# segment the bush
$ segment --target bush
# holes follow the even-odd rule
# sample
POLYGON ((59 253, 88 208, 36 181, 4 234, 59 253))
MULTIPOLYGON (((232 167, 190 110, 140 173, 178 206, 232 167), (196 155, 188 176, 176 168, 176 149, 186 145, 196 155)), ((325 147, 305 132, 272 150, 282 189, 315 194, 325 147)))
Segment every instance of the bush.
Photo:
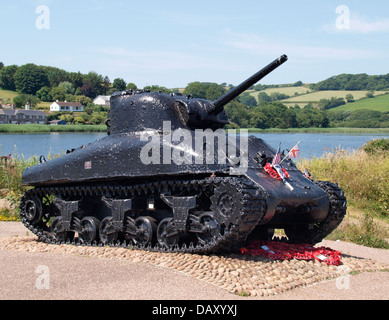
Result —
POLYGON ((371 155, 374 155, 378 153, 387 152, 389 151, 389 139, 378 139, 376 140, 372 140, 365 144, 362 148, 364 151, 371 155))

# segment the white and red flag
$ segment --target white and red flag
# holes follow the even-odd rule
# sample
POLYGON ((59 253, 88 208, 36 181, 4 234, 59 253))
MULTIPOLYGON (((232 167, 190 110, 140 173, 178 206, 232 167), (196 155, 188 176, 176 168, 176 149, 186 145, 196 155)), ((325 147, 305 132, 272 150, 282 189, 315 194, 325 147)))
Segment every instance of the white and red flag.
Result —
POLYGON ((295 158, 299 158, 300 156, 300 151, 299 146, 298 146, 300 142, 295 145, 297 146, 295 146, 289 151, 288 155, 289 159, 295 158))

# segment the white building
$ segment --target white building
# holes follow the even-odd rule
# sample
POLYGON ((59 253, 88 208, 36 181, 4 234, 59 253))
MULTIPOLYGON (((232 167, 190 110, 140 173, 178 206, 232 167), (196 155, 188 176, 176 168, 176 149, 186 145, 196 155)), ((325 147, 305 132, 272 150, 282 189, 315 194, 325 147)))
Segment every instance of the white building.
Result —
POLYGON ((50 111, 54 112, 57 111, 80 112, 82 112, 84 108, 84 107, 81 103, 77 102, 61 102, 55 101, 57 102, 53 102, 50 106, 50 111))
POLYGON ((106 96, 100 95, 93 100, 93 103, 96 105, 100 105, 106 107, 110 107, 110 96, 106 96))

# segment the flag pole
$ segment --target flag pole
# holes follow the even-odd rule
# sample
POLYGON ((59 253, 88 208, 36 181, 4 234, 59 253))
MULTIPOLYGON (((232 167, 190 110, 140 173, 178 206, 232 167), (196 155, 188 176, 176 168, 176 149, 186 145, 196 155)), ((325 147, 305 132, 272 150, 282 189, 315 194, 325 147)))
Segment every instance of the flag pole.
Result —
POLYGON ((299 143, 301 143, 301 139, 288 153, 280 162, 279 164, 281 164, 291 153, 294 148, 298 147, 299 143))

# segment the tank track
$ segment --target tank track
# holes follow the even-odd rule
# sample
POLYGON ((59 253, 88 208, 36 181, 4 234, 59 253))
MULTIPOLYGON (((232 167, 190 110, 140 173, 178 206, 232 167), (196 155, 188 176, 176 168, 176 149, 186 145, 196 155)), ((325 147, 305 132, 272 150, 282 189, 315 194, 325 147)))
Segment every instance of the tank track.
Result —
MULTIPOLYGON (((53 210, 42 209, 46 202, 50 202, 50 196, 68 197, 89 197, 134 198, 146 194, 151 195, 166 192, 173 194, 189 194, 196 195, 205 192, 210 195, 211 212, 216 211, 215 216, 223 220, 217 235, 205 239, 205 241, 183 242, 168 246, 162 246, 157 242, 152 244, 144 245, 125 241, 117 241, 111 245, 150 251, 165 252, 210 253, 224 251, 234 251, 238 249, 255 227, 262 219, 266 211, 266 203, 261 190, 250 181, 244 178, 227 176, 229 177, 212 177, 181 180, 168 180, 143 183, 131 185, 121 184, 103 184, 68 186, 50 186, 36 187, 24 193, 20 205, 20 214, 22 223, 43 242, 54 244, 61 244, 65 241, 57 241, 50 225, 52 219, 56 216, 61 216, 61 211, 53 214, 53 210), (240 205, 229 207, 228 198, 228 190, 236 190, 230 196, 229 200, 240 205), (34 218, 34 210, 45 212, 40 215, 38 220, 34 218), (35 208, 32 204, 31 200, 35 201, 35 208)), ((99 241, 88 243, 83 242, 76 238, 71 241, 64 242, 79 245, 89 245, 98 246, 107 245, 99 241)))
POLYGON ((343 191, 337 184, 326 181, 316 181, 315 184, 322 188, 327 194, 329 201, 329 211, 327 217, 321 222, 309 227, 306 225, 299 226, 298 224, 285 229, 285 231, 291 243, 308 243, 313 245, 322 241, 327 236, 335 230, 343 220, 347 210, 347 201, 343 191))

